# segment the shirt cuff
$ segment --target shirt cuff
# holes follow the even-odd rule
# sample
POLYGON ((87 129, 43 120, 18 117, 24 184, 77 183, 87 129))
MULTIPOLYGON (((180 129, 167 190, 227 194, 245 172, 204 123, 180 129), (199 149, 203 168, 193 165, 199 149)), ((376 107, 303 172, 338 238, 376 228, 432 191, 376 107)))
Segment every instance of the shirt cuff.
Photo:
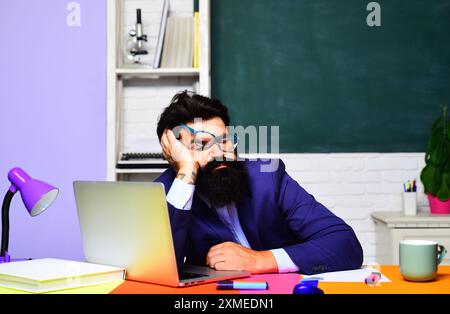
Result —
POLYGON ((189 184, 177 178, 175 178, 168 193, 166 198, 169 203, 178 209, 189 210, 191 209, 193 196, 195 188, 195 185, 189 184))
POLYGON ((281 249, 276 249, 270 250, 274 256, 278 266, 278 272, 280 273, 297 272, 299 269, 295 263, 292 260, 284 249, 280 248, 281 249))

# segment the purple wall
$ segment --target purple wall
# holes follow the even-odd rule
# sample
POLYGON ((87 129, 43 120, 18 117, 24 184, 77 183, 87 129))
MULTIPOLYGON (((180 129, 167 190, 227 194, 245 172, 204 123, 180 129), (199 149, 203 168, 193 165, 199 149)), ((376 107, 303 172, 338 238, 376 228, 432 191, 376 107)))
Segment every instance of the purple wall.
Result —
POLYGON ((60 188, 59 198, 42 215, 31 218, 26 211, 18 194, 12 201, 10 218, 11 226, 9 251, 12 257, 54 257, 83 260, 83 254, 72 185, 73 180, 82 179, 104 180, 106 176, 106 0, 77 0, 81 7, 81 27, 68 27, 66 20, 68 13, 65 6, 72 1, 56 0, 0 0, 0 194, 1 202, 9 186, 6 174, 11 167, 20 166, 32 176, 52 184, 60 188))

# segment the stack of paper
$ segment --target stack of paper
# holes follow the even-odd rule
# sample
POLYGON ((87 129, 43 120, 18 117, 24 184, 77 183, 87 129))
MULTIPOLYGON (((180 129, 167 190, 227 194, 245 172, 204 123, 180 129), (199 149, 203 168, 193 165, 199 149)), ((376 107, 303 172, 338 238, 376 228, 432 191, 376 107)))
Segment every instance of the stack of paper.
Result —
MULTIPOLYGON (((311 280, 318 280, 324 282, 365 282, 365 279, 373 272, 380 272, 374 268, 369 267, 353 270, 343 271, 323 273, 312 275, 302 275, 302 280, 306 279, 311 280)), ((387 277, 381 274, 381 279, 377 282, 391 282, 387 277)))
POLYGON ((163 51, 162 53, 161 68, 191 68, 193 63, 194 45, 194 17, 168 17, 167 22, 163 51))
POLYGON ((0 286, 8 288, 40 293, 45 292, 106 283, 125 279, 125 269, 116 267, 87 263, 47 258, 49 259, 40 259, 0 264, 0 286))

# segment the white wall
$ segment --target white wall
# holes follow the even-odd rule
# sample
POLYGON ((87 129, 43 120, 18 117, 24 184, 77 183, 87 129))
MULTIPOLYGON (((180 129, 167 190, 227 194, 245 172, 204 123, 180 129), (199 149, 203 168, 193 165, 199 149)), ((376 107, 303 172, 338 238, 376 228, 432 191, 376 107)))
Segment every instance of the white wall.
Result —
POLYGON ((402 211, 401 193, 403 189, 402 183, 407 180, 417 178, 418 203, 419 211, 429 211, 428 202, 423 191, 423 186, 420 181, 420 172, 424 166, 424 153, 332 153, 328 154, 284 154, 280 156, 286 165, 287 172, 304 188, 319 201, 348 223, 355 231, 364 249, 364 263, 376 263, 376 248, 375 226, 369 215, 375 211, 402 211))
POLYGON ((119 146, 119 150, 129 152, 137 151, 140 152, 145 151, 160 152, 160 146, 156 131, 156 127, 158 119, 164 108, 168 106, 173 96, 177 93, 184 90, 193 90, 194 78, 190 77, 169 77, 156 80, 142 80, 138 79, 128 80, 123 88, 122 96, 123 106, 120 137, 121 142, 119 146))

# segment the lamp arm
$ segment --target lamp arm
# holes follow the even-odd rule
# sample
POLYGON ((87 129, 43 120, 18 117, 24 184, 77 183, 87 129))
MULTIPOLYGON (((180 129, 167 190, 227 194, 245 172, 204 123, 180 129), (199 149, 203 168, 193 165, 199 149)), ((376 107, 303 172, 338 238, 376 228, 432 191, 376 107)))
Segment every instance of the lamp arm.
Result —
POLYGON ((10 190, 9 189, 4 198, 2 206, 2 231, 1 246, 1 250, 0 257, 4 257, 8 249, 9 239, 9 213, 11 201, 15 193, 10 190))

